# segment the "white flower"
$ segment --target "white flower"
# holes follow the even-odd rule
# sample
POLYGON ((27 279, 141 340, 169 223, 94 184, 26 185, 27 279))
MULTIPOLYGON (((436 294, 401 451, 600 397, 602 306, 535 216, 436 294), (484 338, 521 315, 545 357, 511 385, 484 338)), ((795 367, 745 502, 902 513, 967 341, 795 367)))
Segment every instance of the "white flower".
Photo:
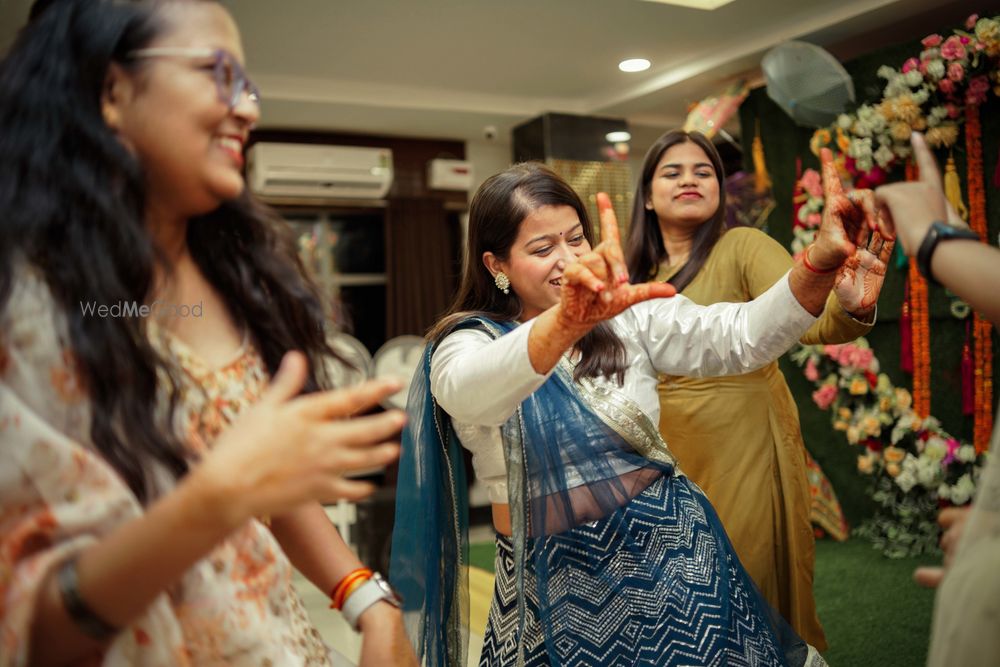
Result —
POLYGON ((939 463, 922 457, 918 462, 916 475, 919 482, 922 486, 928 489, 933 489, 939 482, 941 475, 941 469, 939 463))
POLYGON ((976 459, 976 452, 974 446, 970 445, 963 445, 958 448, 956 455, 959 461, 966 463, 973 463, 976 459))
POLYGON ((897 74, 897 70, 887 65, 883 65, 879 67, 876 73, 879 78, 890 79, 897 74))
POLYGON ((912 99, 919 105, 925 104, 929 98, 930 92, 925 88, 921 88, 918 90, 914 91, 912 95, 912 99))
POLYGON ((840 129, 845 130, 849 130, 854 122, 851 116, 847 114, 840 114, 837 119, 837 125, 840 129))
POLYGON ((868 172, 872 170, 874 166, 874 162, 870 156, 866 156, 855 159, 855 165, 858 170, 862 172, 868 172))
POLYGON ((903 469, 895 478, 896 484, 902 489, 904 493, 908 493, 917 483, 917 480, 913 474, 909 471, 903 469))
POLYGON ((946 484, 942 483, 937 490, 937 494, 939 499, 950 500, 950 494, 951 488, 946 484))
POLYGON ((970 476, 967 474, 961 476, 952 488, 951 493, 951 499, 954 504, 958 505, 962 505, 968 502, 972 497, 975 491, 975 487, 970 476))
POLYGON ((934 116, 929 116, 926 118, 927 126, 930 128, 938 126, 941 122, 941 120, 934 116))
POLYGON ((947 108, 942 105, 931 107, 929 112, 929 116, 941 120, 947 117, 948 113, 947 108))
POLYGON ((902 76, 908 86, 912 88, 918 86, 923 83, 923 75, 918 69, 913 69, 902 76))
POLYGON ((936 58, 927 63, 927 72, 928 76, 936 80, 939 80, 945 76, 945 68, 944 61, 938 58, 936 58))
POLYGON ((936 462, 940 462, 947 455, 947 446, 944 440, 938 436, 935 435, 927 439, 923 454, 929 459, 936 462))
POLYGON ((873 155, 876 162, 883 168, 887 166, 895 157, 895 155, 889 146, 882 145, 873 155))

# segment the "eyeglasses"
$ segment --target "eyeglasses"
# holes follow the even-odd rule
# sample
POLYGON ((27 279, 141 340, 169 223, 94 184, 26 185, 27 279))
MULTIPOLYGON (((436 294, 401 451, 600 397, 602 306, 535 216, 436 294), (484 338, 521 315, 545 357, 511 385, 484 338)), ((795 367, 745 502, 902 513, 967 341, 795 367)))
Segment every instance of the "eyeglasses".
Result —
POLYGON ((247 76, 242 66, 230 53, 222 49, 174 47, 152 47, 133 51, 128 54, 129 59, 137 59, 167 57, 198 58, 213 59, 212 66, 219 99, 231 109, 237 106, 243 93, 247 93, 251 102, 260 105, 260 94, 258 89, 247 76))

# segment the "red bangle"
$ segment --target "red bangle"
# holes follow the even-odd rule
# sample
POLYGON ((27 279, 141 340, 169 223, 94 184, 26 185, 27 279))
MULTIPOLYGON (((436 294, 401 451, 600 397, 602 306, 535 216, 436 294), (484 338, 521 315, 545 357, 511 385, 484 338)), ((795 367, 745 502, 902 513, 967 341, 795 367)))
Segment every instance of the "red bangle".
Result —
POLYGON ((809 250, 814 246, 811 243, 805 250, 802 255, 803 264, 807 270, 816 274, 825 275, 832 273, 838 270, 840 266, 837 266, 823 270, 816 267, 809 260, 809 250))
POLYGON ((371 578, 373 573, 368 567, 363 567, 354 570, 344 576, 334 589, 330 592, 331 602, 330 608, 340 610, 347 596, 346 594, 351 587, 352 584, 360 580, 366 580, 371 578))

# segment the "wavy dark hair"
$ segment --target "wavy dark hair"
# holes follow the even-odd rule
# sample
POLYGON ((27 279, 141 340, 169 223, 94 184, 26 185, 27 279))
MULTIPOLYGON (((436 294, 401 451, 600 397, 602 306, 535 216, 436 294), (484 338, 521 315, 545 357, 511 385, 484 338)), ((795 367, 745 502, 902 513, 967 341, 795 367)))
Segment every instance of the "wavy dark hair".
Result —
MULTIPOLYGON (((127 53, 142 47, 169 28, 159 11, 163 1, 56 0, 35 4, 31 19, 0 66, 0 154, 5 162, 0 174, 0 313, 6 309, 17 276, 15 266, 25 262, 39 270, 67 322, 70 348, 91 403, 90 433, 93 444, 145 504, 155 492, 151 471, 159 466, 177 478, 187 473, 189 453, 172 428, 178 379, 148 341, 144 319, 85 317, 80 303, 144 302, 150 294, 155 266, 170 267, 154 246, 144 222, 145 199, 143 167, 104 122, 100 106, 103 83, 111 63, 135 72, 144 65, 128 60, 127 53), (158 391, 165 389, 170 402, 166 417, 157 414, 158 391), (158 372, 167 377, 166 387, 158 386, 158 372)), ((277 215, 244 192, 239 198, 189 222, 187 240, 192 257, 225 302, 236 323, 248 329, 272 375, 286 350, 304 350, 312 368, 307 391, 325 384, 322 357, 331 352, 325 342, 323 310, 315 289, 304 276, 288 231, 277 215)))
POLYGON ((712 217, 699 226, 694 235, 688 260, 669 282, 680 292, 696 277, 725 228, 726 207, 725 192, 725 171, 720 155, 711 141, 701 133, 694 131, 673 130, 664 134, 650 147, 645 156, 641 174, 636 187, 630 228, 624 250, 631 282, 644 282, 654 278, 660 264, 668 258, 656 212, 645 207, 651 195, 651 185, 655 170, 664 153, 673 146, 686 143, 695 143, 705 152, 713 166, 719 186, 719 205, 712 217))
MULTIPOLYGON (((551 169, 538 162, 528 162, 514 165, 486 180, 477 190, 470 205, 466 262, 460 287, 456 297, 443 319, 430 330, 427 338, 436 343, 462 320, 475 315, 487 317, 496 321, 511 321, 520 319, 523 305, 515 293, 505 294, 495 286, 494 280, 481 259, 487 250, 503 261, 507 260, 523 220, 542 206, 568 206, 574 209, 583 227, 584 236, 591 245, 595 245, 594 233, 586 208, 575 191, 551 169)), ((624 345, 609 323, 601 322, 589 332, 575 345, 582 355, 575 371, 575 378, 604 376, 622 383, 627 360, 624 345)))

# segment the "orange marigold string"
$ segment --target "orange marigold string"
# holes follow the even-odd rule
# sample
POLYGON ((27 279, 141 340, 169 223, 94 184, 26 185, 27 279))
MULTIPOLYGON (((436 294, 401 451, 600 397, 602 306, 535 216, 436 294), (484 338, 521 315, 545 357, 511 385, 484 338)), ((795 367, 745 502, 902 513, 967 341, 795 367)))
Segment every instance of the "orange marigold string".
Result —
MULTIPOLYGON (((927 281, 920 275, 915 262, 909 262, 910 297, 909 311, 911 324, 913 359, 912 390, 913 409, 919 417, 924 418, 930 415, 931 392, 930 387, 930 342, 927 281)), ((917 167, 911 160, 906 163, 906 180, 911 181, 919 179, 917 167)))
MULTIPOLYGON (((973 443, 977 452, 988 450, 993 424, 993 403, 992 380, 993 372, 992 337, 992 325, 975 312, 973 329, 974 343, 974 394, 975 398, 973 443)), ((986 214, 980 115, 978 105, 967 105, 965 111, 965 131, 967 155, 967 177, 969 197, 969 220, 971 229, 977 233, 984 242, 988 242, 988 234, 986 214)))

